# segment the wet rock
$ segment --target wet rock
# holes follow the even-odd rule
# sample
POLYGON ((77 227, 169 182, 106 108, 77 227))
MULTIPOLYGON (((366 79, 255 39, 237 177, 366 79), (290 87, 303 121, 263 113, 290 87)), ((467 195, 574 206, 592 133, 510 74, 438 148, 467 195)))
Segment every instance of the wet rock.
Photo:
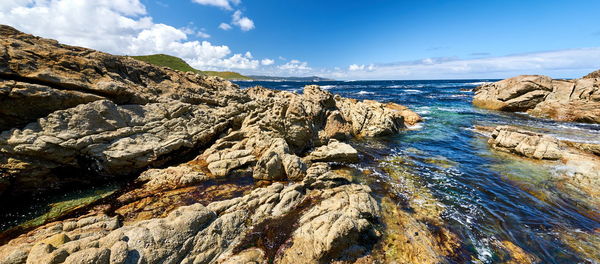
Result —
POLYGON ((384 169, 397 183, 396 191, 400 193, 403 198, 399 201, 386 196, 381 199, 382 222, 385 227, 381 240, 376 247, 374 255, 384 260, 385 263, 445 263, 461 254, 461 247, 458 236, 449 229, 442 218, 445 209, 428 189, 419 183, 419 176, 406 172, 404 160, 399 159, 392 159, 384 163, 384 169))
POLYGON ((558 169, 553 175, 551 181, 554 186, 562 191, 562 194, 571 199, 578 201, 578 207, 582 207, 582 213, 596 219, 600 219, 600 213, 597 209, 600 204, 600 192, 598 192, 600 185, 600 159, 595 151, 599 147, 595 144, 561 141, 548 135, 541 134, 509 126, 499 126, 493 129, 477 129, 491 136, 488 142, 492 148, 505 152, 528 158, 540 160, 549 160, 553 162, 549 165, 555 166, 558 164, 562 165, 562 169, 558 169))
POLYGON ((504 241, 499 241, 494 244, 501 250, 502 254, 500 254, 501 263, 512 264, 527 264, 538 263, 539 259, 511 242, 506 240, 502 240, 504 241))
POLYGON ((532 115, 562 121, 569 121, 595 123, 600 123, 600 78, 594 78, 597 73, 592 73, 584 78, 571 80, 554 80, 546 76, 532 75, 524 75, 489 84, 485 84, 477 88, 473 101, 474 105, 482 108, 505 111, 520 112, 527 112, 532 115))
POLYGON ((566 244, 570 248, 582 256, 591 263, 596 263, 600 262, 600 230, 594 230, 585 232, 580 230, 566 230, 556 230, 562 242, 566 244))

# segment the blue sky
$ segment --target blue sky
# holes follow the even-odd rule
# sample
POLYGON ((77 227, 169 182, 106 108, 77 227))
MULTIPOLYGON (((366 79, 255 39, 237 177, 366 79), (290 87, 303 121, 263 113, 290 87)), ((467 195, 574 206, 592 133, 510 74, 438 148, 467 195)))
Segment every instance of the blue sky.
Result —
POLYGON ((167 1, 145 0, 43 0, 7 0, 0 4, 0 22, 14 26, 29 33, 58 39, 66 43, 90 47, 113 53, 134 55, 157 53, 165 53, 181 57, 198 69, 231 70, 249 74, 288 75, 317 75, 341 79, 444 79, 467 78, 502 78, 520 74, 544 74, 556 77, 577 77, 600 67, 600 1, 537 1, 480 1, 394 1, 388 0, 356 1, 196 0, 167 1))

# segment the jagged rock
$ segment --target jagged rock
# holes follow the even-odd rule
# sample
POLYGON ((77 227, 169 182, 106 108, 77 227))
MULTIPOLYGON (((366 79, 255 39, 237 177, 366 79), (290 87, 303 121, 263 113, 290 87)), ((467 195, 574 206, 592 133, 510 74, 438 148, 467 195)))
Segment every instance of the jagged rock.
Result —
POLYGON ((570 121, 594 123, 600 123, 600 78, 594 78, 595 72, 583 78, 571 80, 554 80, 546 76, 532 75, 524 75, 481 86, 476 89, 473 104, 479 107, 496 110, 519 112, 527 112, 532 115, 541 117, 550 118, 561 121, 570 121))
POLYGON ((358 162, 358 152, 353 147, 348 144, 340 142, 334 139, 331 139, 328 145, 322 146, 316 149, 307 156, 304 160, 315 162, 358 162))
POLYGON ((399 105, 391 103, 385 104, 370 100, 359 101, 351 99, 336 97, 336 103, 345 119, 351 124, 352 128, 353 134, 357 136, 368 137, 374 137, 394 134, 408 125, 413 125, 420 120, 420 117, 415 113, 399 105))
POLYGON ((315 263, 328 262, 341 257, 353 259, 363 256, 368 250, 369 242, 362 245, 355 242, 361 240, 365 241, 377 239, 377 235, 373 232, 372 225, 368 218, 378 216, 379 208, 373 198, 369 195, 370 189, 363 185, 347 185, 326 190, 321 196, 328 197, 314 207, 308 210, 298 221, 299 228, 292 234, 290 247, 286 249, 277 263, 298 263, 299 258, 304 263, 315 263), (338 189, 345 189, 340 193, 338 189))
POLYGON ((136 181, 145 182, 145 188, 159 189, 161 188, 168 189, 174 189, 179 188, 208 179, 208 176, 202 172, 195 169, 189 166, 182 165, 180 166, 171 167, 164 169, 150 169, 141 174, 136 181))
POLYGON ((0 42, 5 49, 0 49, 0 76, 4 79, 18 79, 24 82, 46 85, 58 90, 74 90, 107 98, 118 104, 142 104, 154 102, 166 102, 174 99, 183 102, 193 104, 207 104, 225 106, 232 100, 240 102, 247 101, 247 97, 232 83, 216 77, 203 76, 192 73, 179 72, 168 68, 154 66, 125 56, 116 56, 85 48, 60 44, 54 40, 41 38, 20 32, 8 26, 0 25, 0 42))
POLYGON ((285 186, 279 182, 268 187, 257 189, 242 197, 212 203, 207 206, 197 204, 177 208, 166 217, 136 222, 128 225, 122 225, 118 219, 102 215, 81 217, 48 224, 19 237, 0 247, 0 264, 13 259, 15 263, 24 263, 24 258, 33 261, 45 260, 57 255, 70 263, 81 262, 106 263, 110 260, 138 263, 210 263, 219 260, 226 263, 240 259, 278 258, 282 263, 294 262, 318 263, 341 257, 358 256, 365 251, 364 235, 375 237, 374 225, 378 215, 378 204, 369 194, 371 190, 364 185, 348 184, 329 189, 314 189, 302 183, 285 186), (276 230, 283 240, 264 241, 273 238, 261 233, 273 231, 264 228, 273 224, 290 229, 287 234, 285 230, 276 230), (38 242, 58 235, 70 237, 70 241, 54 246, 38 242), (293 242, 292 247, 287 247, 285 241, 289 237, 293 242), (269 247, 256 249, 249 245, 269 245, 269 247), (302 258, 297 258, 304 251, 302 258), (258 244, 255 239, 263 241, 258 244), (294 232, 293 225, 298 227, 294 232))
POLYGON ((592 72, 582 78, 600 78, 600 70, 599 70, 592 72))
POLYGON ((0 136, 0 194, 3 200, 10 195, 24 196, 40 191, 59 190, 73 184, 100 182, 116 178, 136 179, 130 186, 115 193, 109 202, 96 204, 82 217, 71 216, 28 231, 0 246, 0 263, 201 263, 249 261, 268 261, 317 263, 360 258, 379 235, 373 230, 380 216, 377 201, 371 197, 369 187, 352 183, 352 177, 333 171, 322 161, 353 162, 358 160, 357 151, 349 145, 338 141, 354 137, 375 137, 394 133, 421 120, 417 114, 400 105, 348 99, 330 93, 315 86, 306 86, 302 94, 271 90, 261 87, 244 90, 225 80, 153 66, 127 57, 116 56, 84 48, 62 45, 55 41, 27 35, 7 26, 0 27, 0 104, 0 136), (257 188, 223 183, 234 179, 252 179, 265 188, 257 188), (295 181, 284 184, 269 182, 287 179, 295 181), (24 109, 26 105, 39 105, 38 109, 24 109), (186 191, 196 196, 182 196, 186 191), (317 148, 306 157, 307 151, 317 148))
POLYGON ((53 40, 45 39, 22 33, 10 27, 0 25, 0 42, 4 48, 0 50, 0 130, 5 130, 0 136, 0 169, 2 173, 0 181, 0 190, 10 194, 29 193, 33 191, 59 189, 69 182, 84 182, 96 179, 98 175, 108 178, 132 173, 148 166, 158 165, 173 158, 173 153, 181 154, 208 143, 227 128, 236 125, 253 106, 246 106, 251 99, 235 85, 219 78, 175 71, 167 68, 158 67, 126 57, 116 56, 84 48, 63 45, 53 40), (91 177, 80 177, 91 172, 91 177))
POLYGON ((54 111, 73 107, 82 104, 104 99, 102 96, 75 91, 54 89, 50 87, 36 84, 13 81, 5 81, 0 78, 0 109, 0 131, 19 126, 24 125, 37 118, 46 116, 49 113, 54 111))
POLYGON ((288 179, 295 181, 300 181, 305 177, 307 169, 307 165, 302 161, 302 159, 295 155, 287 154, 283 157, 282 163, 288 179))
POLYGON ((531 158, 555 160, 562 158, 562 152, 559 141, 552 137, 508 126, 498 126, 492 134, 489 143, 494 149, 512 153, 531 158))
POLYGON ((105 177, 115 177, 132 173, 151 165, 159 165, 173 158, 172 153, 177 152, 182 153, 207 144, 232 124, 232 119, 243 112, 235 106, 220 108, 218 111, 204 106, 194 106, 184 103, 172 103, 168 104, 156 103, 144 105, 127 105, 119 106, 108 100, 100 100, 69 109, 57 111, 24 128, 5 131, 0 134, 0 168, 8 172, 11 185, 18 185, 20 188, 9 188, 10 193, 29 192, 33 190, 57 188, 70 180, 78 181, 83 179, 73 179, 60 174, 65 168, 82 171, 90 170, 105 177), (45 177, 46 181, 38 180, 45 177))

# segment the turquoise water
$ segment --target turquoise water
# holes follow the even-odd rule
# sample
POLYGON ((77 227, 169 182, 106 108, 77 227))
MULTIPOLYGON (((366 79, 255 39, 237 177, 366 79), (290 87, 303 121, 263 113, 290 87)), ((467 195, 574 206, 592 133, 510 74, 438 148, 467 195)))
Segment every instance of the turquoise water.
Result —
MULTIPOLYGON (((583 212, 577 202, 555 189, 551 176, 558 172, 557 164, 540 164, 492 151, 487 147, 486 138, 473 130, 476 125, 490 126, 512 124, 573 141, 600 143, 600 126, 588 124, 562 123, 530 117, 523 113, 505 113, 474 108, 471 104, 473 93, 468 90, 490 80, 451 80, 447 81, 368 81, 308 83, 302 82, 237 82, 243 88, 259 85, 270 88, 300 92, 305 84, 317 84, 333 93, 352 98, 394 102, 408 106, 424 118, 424 122, 396 136, 379 140, 377 144, 363 142, 366 148, 377 148, 376 158, 382 161, 400 156, 410 165, 405 169, 418 176, 420 182, 427 187, 445 208, 443 218, 452 231, 459 235, 471 261, 476 259, 483 263, 493 263, 498 257, 493 245, 499 241, 509 241, 538 258, 541 263, 595 263, 576 250, 587 239, 573 241, 564 238, 576 236, 598 240, 599 222, 583 212)), ((382 175, 381 180, 391 181, 389 177, 382 175)))

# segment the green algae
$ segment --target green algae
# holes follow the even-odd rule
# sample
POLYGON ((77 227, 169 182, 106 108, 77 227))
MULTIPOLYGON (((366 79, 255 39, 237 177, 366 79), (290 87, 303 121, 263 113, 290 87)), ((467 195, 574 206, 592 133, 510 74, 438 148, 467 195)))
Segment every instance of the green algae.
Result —
POLYGON ((18 227, 26 229, 33 228, 58 219, 59 218, 76 210, 83 208, 93 203, 109 196, 119 190, 119 187, 115 185, 111 185, 100 188, 86 191, 66 196, 52 203, 47 206, 47 211, 41 215, 33 219, 27 221, 19 225, 18 227))

